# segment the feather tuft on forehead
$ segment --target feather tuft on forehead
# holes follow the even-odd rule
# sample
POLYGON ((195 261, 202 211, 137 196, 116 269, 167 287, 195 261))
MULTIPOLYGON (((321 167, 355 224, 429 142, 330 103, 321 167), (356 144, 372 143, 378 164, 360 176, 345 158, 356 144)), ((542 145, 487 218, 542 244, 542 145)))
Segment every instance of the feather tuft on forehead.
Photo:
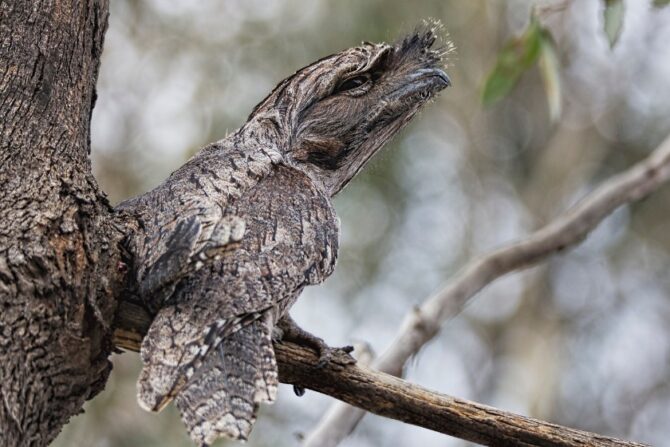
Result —
POLYGON ((443 25, 439 20, 433 19, 423 20, 423 23, 417 26, 414 30, 397 41, 393 45, 397 52, 408 57, 428 57, 433 59, 435 63, 440 64, 443 68, 447 68, 447 56, 455 52, 455 47, 443 25))

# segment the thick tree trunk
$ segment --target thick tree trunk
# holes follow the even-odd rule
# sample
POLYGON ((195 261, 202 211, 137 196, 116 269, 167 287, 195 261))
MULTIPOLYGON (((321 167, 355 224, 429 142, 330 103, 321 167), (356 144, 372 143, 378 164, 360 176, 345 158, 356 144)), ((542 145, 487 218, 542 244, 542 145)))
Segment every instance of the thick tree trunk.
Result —
POLYGON ((115 227, 111 208, 97 186, 90 169, 90 118, 95 96, 95 86, 108 14, 108 2, 91 0, 17 1, 0 1, 0 446, 47 445, 71 416, 80 412, 84 401, 101 390, 109 373, 110 330, 116 303, 112 290, 119 290, 118 244, 123 232, 115 227))

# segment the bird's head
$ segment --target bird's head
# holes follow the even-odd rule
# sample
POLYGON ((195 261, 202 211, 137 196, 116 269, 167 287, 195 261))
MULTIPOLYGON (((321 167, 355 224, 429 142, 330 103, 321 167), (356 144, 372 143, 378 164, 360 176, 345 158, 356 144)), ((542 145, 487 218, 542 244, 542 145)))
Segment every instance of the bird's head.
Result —
POLYGON ((254 109, 248 123, 273 127, 283 142, 279 145, 285 162, 305 172, 331 196, 341 190, 361 169, 376 152, 415 115, 417 111, 440 91, 451 84, 443 68, 443 57, 449 48, 432 48, 436 40, 436 26, 417 30, 393 45, 365 43, 322 59, 300 70, 280 83, 267 98, 254 109))

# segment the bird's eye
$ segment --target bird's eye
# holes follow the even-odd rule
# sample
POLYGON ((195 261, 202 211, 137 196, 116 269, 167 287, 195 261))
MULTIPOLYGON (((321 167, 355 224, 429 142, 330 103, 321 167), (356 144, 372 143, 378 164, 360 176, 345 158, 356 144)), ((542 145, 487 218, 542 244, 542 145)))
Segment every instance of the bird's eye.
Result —
POLYGON ((346 80, 339 84, 334 93, 339 93, 344 92, 355 89, 362 86, 366 84, 370 81, 370 77, 367 73, 363 75, 359 75, 352 78, 346 80))

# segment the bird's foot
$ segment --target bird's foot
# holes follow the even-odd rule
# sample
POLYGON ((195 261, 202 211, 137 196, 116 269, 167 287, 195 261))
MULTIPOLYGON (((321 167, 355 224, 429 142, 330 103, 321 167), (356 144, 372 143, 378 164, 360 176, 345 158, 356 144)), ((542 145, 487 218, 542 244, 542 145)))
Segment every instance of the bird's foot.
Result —
POLYGON ((318 337, 299 327, 291 317, 286 315, 276 324, 281 331, 281 340, 292 342, 312 348, 316 350, 319 356, 317 364, 317 368, 323 368, 330 362, 335 360, 340 364, 353 364, 357 361, 349 354, 354 350, 354 346, 347 346, 335 348, 328 346, 322 338, 318 337))

